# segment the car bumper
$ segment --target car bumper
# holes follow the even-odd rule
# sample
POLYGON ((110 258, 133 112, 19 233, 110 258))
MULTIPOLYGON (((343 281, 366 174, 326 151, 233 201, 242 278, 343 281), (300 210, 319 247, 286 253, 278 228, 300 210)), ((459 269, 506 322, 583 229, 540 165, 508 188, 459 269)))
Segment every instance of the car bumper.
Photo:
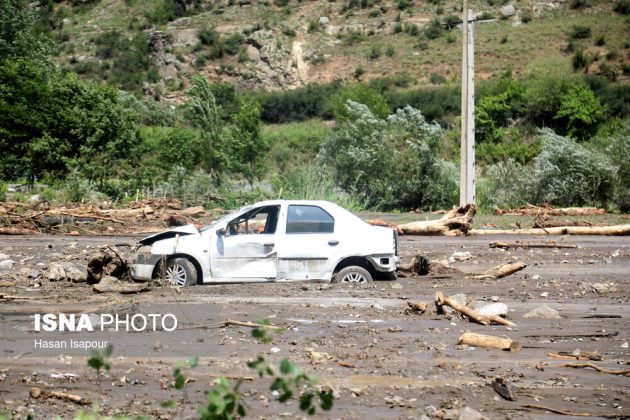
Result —
POLYGON ((145 264, 131 264, 130 269, 131 277, 135 280, 139 280, 148 281, 152 279, 154 269, 155 265, 145 264))
POLYGON ((370 262, 376 271, 381 272, 392 272, 396 270, 396 264, 398 257, 394 256, 390 254, 391 255, 375 255, 367 257, 370 262))

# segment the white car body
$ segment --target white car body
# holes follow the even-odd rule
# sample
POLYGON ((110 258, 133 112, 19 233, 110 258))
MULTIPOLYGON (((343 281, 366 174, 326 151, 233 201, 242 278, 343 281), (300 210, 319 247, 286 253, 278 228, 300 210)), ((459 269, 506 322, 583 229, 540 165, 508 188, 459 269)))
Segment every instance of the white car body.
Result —
POLYGON ((285 281, 319 281, 330 282, 338 271, 350 265, 363 267, 372 274, 393 272, 396 268, 397 255, 397 234, 392 228, 372 226, 338 205, 324 201, 288 200, 274 200, 261 202, 243 208, 199 230, 192 225, 183 226, 142 239, 131 264, 131 277, 137 280, 148 280, 157 277, 159 263, 169 258, 181 257, 190 260, 195 266, 197 273, 197 283, 207 283, 285 281))

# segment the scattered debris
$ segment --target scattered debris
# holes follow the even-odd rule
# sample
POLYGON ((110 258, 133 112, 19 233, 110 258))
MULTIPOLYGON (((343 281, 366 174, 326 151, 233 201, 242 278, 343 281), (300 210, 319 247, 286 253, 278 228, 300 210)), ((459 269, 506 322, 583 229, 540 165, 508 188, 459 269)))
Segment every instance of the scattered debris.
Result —
POLYGON ((311 364, 323 364, 327 362, 328 361, 333 359, 334 358, 327 353, 323 352, 319 352, 313 351, 312 350, 308 352, 308 356, 311 362, 311 364))
POLYGON ((476 347, 490 348, 515 352, 519 351, 522 347, 520 343, 511 339, 502 337, 466 332, 459 337, 458 344, 463 344, 476 347))
POLYGON ((421 315, 425 313, 428 307, 428 304, 424 302, 418 301, 408 301, 407 304, 410 307, 406 310, 409 312, 417 313, 421 314, 421 315))
POLYGON ((471 235, 490 235, 513 234, 538 235, 585 235, 608 236, 626 236, 630 235, 630 224, 622 225, 598 226, 583 227, 579 226, 559 227, 549 228, 514 229, 499 230, 495 229, 472 229, 467 232, 471 235))
MULTIPOLYGON (((230 374, 217 374, 209 373, 208 375, 210 378, 219 379, 221 378, 229 380, 246 381, 251 381, 255 380, 255 377, 251 376, 247 376, 230 374)), ((215 385, 214 381, 209 385, 215 385)))
POLYGON ((493 316, 506 317, 508 312, 508 308, 505 303, 495 302, 496 303, 476 305, 473 309, 481 316, 493 316))
POLYGON ((597 351, 592 352, 588 351, 582 351, 578 349, 571 353, 567 352, 549 353, 548 356, 549 357, 564 359, 583 360, 588 360, 599 361, 603 360, 603 356, 597 351))
POLYGON ((440 219, 434 220, 412 222, 396 226, 404 235, 428 235, 451 236, 464 235, 468 233, 477 208, 473 205, 467 205, 462 207, 455 207, 451 210, 445 213, 440 219))
POLYGON ((100 282, 92 286, 94 291, 100 293, 113 292, 117 292, 123 294, 133 294, 143 292, 150 290, 150 289, 146 284, 132 283, 127 283, 119 281, 116 277, 110 276, 106 276, 101 278, 100 282))
POLYGON ((595 414, 584 412, 575 412, 562 410, 540 405, 527 404, 522 406, 523 408, 528 409, 547 411, 551 413, 570 416, 581 417, 590 417, 613 418, 621 418, 628 416, 620 412, 611 414, 601 414, 599 413, 595 414))
POLYGON ((105 275, 120 278, 127 272, 127 263, 121 256, 118 250, 115 246, 105 246, 99 253, 92 256, 87 266, 87 284, 94 284, 99 283, 105 275))
POLYGON ((220 324, 224 327, 229 326, 240 326, 254 328, 259 328, 275 330, 281 330, 282 327, 270 324, 263 324, 254 322, 233 320, 227 319, 220 324))
POLYGON ((503 398, 510 401, 517 401, 518 398, 516 389, 510 381, 500 377, 494 379, 491 385, 494 391, 496 392, 503 398))
POLYGON ((591 368, 599 372, 615 375, 630 376, 630 369, 618 370, 614 370, 603 368, 592 363, 565 363, 557 366, 575 368, 591 368))
POLYGON ((428 259, 424 256, 420 255, 415 255, 417 256, 413 257, 410 263, 402 264, 397 264, 397 270, 400 272, 412 272, 422 276, 429 274, 431 265, 428 259))

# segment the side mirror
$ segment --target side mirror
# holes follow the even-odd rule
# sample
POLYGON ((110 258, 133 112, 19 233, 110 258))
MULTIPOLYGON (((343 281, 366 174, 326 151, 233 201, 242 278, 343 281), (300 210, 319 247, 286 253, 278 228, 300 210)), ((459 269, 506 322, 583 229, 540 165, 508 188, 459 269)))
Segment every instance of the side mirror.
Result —
POLYGON ((225 228, 221 228, 216 231, 217 236, 221 237, 226 235, 226 231, 225 228))

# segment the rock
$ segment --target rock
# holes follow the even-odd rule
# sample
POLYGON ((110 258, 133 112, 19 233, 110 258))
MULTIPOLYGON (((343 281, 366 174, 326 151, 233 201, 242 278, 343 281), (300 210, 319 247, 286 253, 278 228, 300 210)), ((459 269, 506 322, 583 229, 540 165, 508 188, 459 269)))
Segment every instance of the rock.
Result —
POLYGON ((403 288, 402 284, 398 283, 396 283, 391 286, 392 289, 401 289, 403 288))
POLYGON ((52 262, 48 267, 43 273, 43 279, 54 282, 57 281, 65 280, 66 274, 64 267, 60 263, 52 262))
POLYGON ((600 294, 604 294, 609 292, 610 291, 610 287, 608 284, 604 283, 596 283, 591 285, 592 289, 596 292, 600 294))
POLYGON ((0 261, 0 269, 11 269, 15 263, 15 261, 10 259, 6 259, 2 261, 0 261))
POLYGON ((492 386, 493 390, 499 394, 503 398, 510 401, 517 401, 517 393, 516 389, 511 382, 503 378, 498 377, 492 382, 492 386))
POLYGON ((436 416, 438 412, 438 410, 435 406, 429 405, 431 406, 426 406, 424 410, 426 415, 430 416, 431 417, 436 416))
POLYGON ((543 305, 530 311, 523 316, 525 318, 530 318, 551 319, 556 319, 561 318, 560 313, 556 310, 546 305, 543 305))
POLYGON ((629 346, 628 342, 625 342, 619 347, 624 348, 628 348, 629 346))
POLYGON ((481 305, 476 309, 477 313, 483 316, 499 316, 506 317, 508 312, 508 306, 504 303, 494 303, 490 304, 481 305))
POLYGON ((66 275, 67 279, 75 283, 83 283, 87 281, 87 273, 80 270, 75 267, 72 267, 67 270, 66 271, 66 275))
POLYGON ((452 254, 449 258, 449 263, 451 258, 455 261, 465 261, 472 258, 472 257, 471 253, 466 251, 467 252, 456 252, 452 254))
POLYGON ((504 6, 500 8, 500 13, 503 18, 508 18, 513 16, 517 13, 513 5, 509 4, 504 6))
POLYGON ((137 293, 149 290, 147 286, 143 284, 128 283, 124 283, 120 281, 115 277, 111 276, 105 276, 101 278, 99 283, 93 285, 93 290, 99 293, 112 292, 116 292, 120 293, 125 294, 137 293))
POLYGON ((481 420, 485 418, 482 414, 473 409, 469 407, 463 407, 459 412, 458 420, 481 420))
POLYGON ((190 26, 193 20, 189 17, 183 17, 175 20, 174 20, 167 25, 170 27, 183 27, 190 26))
POLYGON ((6 254, 0 253, 0 261, 4 260, 9 259, 9 256, 6 254))
POLYGON ((330 22, 329 18, 325 16, 323 16, 319 18, 319 25, 322 26, 327 26, 330 22))
POLYGON ((121 258, 116 247, 110 247, 97 254, 93 255, 90 259, 87 266, 87 284, 95 284, 99 282, 103 276, 109 276, 120 277, 125 273, 127 266, 125 262, 121 258))
POLYGON ((541 276, 537 274, 536 274, 532 276, 532 280, 536 281, 541 279, 541 276))
POLYGON ((498 296, 492 296, 491 299, 493 302, 498 302, 500 299, 500 297, 498 296))

